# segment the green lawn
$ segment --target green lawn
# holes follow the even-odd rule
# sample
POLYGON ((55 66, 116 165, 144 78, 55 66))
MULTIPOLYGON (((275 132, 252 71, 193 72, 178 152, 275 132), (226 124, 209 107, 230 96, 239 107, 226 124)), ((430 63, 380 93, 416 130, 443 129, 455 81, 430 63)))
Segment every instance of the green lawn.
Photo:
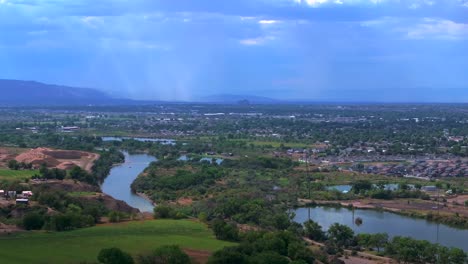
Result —
POLYGON ((83 261, 96 261, 96 257, 100 249, 110 247, 118 247, 134 255, 150 251, 158 246, 175 244, 185 248, 213 251, 233 244, 232 243, 216 240, 211 231, 203 224, 187 220, 152 220, 130 222, 105 226, 99 226, 67 232, 50 233, 38 232, 29 232, 0 237, 0 263, 18 264, 31 263, 45 263, 49 264, 60 263, 79 263, 83 261))
POLYGON ((0 179, 13 180, 22 180, 31 178, 33 175, 38 174, 38 170, 12 170, 4 168, 0 168, 0 179))

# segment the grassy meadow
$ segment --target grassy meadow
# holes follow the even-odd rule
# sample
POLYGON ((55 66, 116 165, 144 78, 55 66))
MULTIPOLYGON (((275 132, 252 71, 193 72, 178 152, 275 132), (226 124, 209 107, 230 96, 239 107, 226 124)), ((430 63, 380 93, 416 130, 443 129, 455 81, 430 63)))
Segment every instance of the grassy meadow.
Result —
POLYGON ((34 264, 45 263, 49 264, 68 263, 79 263, 85 261, 95 261, 99 251, 103 248, 118 247, 130 253, 135 256, 141 253, 149 252, 159 246, 177 244, 182 248, 200 250, 214 251, 233 244, 232 243, 216 240, 213 234, 204 224, 187 220, 152 220, 148 221, 139 221, 93 227, 66 232, 56 232, 52 233, 40 232, 26 232, 0 237, 0 263, 19 264, 29 263, 34 264))
POLYGON ((0 179, 3 180, 23 180, 31 178, 33 175, 38 174, 38 170, 13 170, 5 168, 0 168, 0 179))

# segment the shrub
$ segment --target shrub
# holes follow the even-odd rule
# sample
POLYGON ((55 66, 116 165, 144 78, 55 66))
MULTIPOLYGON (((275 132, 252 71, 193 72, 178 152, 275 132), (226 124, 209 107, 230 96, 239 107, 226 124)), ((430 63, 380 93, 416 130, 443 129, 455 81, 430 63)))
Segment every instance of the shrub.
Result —
POLYGON ((99 253, 97 258, 100 263, 107 264, 134 264, 134 261, 130 254, 127 253, 118 248, 108 248, 106 249, 102 249, 99 253))

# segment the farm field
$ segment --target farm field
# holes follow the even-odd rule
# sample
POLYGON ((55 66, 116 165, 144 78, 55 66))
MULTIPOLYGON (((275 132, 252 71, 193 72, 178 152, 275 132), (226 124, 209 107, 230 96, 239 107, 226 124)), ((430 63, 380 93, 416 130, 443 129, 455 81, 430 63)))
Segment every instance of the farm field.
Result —
POLYGON ((0 258, 2 262, 11 264, 22 263, 46 263, 50 264, 69 263, 78 263, 86 261, 95 261, 99 251, 103 248, 118 247, 134 256, 151 251, 159 246, 176 244, 184 249, 214 251, 233 244, 232 243, 216 240, 211 231, 203 224, 187 220, 148 220, 150 221, 129 222, 117 224, 99 226, 66 232, 48 233, 37 232, 33 233, 20 233, 0 238, 0 258))
POLYGON ((12 170, 4 168, 0 168, 0 180, 22 180, 31 178, 33 175, 38 174, 38 170, 12 170))

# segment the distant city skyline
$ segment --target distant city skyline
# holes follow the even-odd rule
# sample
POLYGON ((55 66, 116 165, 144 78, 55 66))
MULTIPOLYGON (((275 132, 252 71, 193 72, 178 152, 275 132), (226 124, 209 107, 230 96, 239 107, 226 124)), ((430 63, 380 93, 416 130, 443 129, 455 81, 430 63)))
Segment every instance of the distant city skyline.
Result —
POLYGON ((203 97, 218 94, 252 95, 284 100, 354 102, 468 102, 468 0, 407 0, 240 0, 236 1, 220 0, 164 0, 102 1, 80 0, 74 1, 0 0, 0 79, 33 80, 46 83, 99 89, 117 97, 145 100, 164 100, 193 101, 203 97))

